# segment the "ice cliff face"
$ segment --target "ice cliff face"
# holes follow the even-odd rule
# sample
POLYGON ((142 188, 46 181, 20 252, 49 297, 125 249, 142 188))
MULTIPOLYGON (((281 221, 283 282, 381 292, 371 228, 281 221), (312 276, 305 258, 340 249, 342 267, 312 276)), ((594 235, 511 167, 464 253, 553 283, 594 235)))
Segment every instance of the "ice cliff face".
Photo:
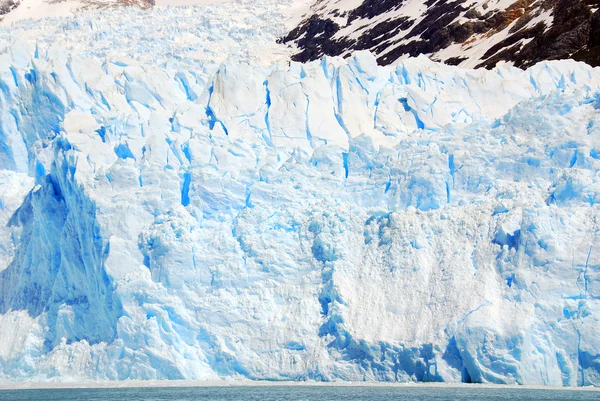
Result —
POLYGON ((234 58, 217 65, 170 60, 158 63, 35 50, 15 42, 0 53, 0 378, 7 380, 42 379, 210 379, 219 378, 484 382, 562 385, 600 385, 600 70, 572 61, 539 64, 529 69, 468 70, 436 64, 425 58, 410 59, 395 67, 378 67, 373 56, 361 52, 349 59, 266 66, 234 58))

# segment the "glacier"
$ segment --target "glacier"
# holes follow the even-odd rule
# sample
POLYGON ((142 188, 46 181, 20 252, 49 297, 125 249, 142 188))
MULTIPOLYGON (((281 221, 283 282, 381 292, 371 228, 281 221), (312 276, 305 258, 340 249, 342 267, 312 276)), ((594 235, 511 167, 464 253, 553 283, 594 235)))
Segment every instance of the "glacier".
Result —
MULTIPOLYGON (((600 386, 600 70, 575 61, 543 62, 525 71, 505 65, 490 71, 444 66, 423 57, 406 59, 393 66, 379 67, 371 53, 358 52, 348 59, 328 58, 305 64, 284 61, 285 49, 266 60, 248 56, 248 47, 236 41, 237 56, 223 57, 217 50, 235 34, 251 36, 257 50, 278 28, 255 37, 232 22, 214 25, 208 12, 206 26, 232 30, 210 48, 185 50, 176 58, 160 38, 128 53, 113 43, 107 27, 93 52, 76 49, 94 16, 64 19, 63 38, 52 43, 53 34, 34 41, 2 31, 0 57, 0 380, 252 379, 259 380, 435 381, 580 386, 600 386)), ((192 20, 195 8, 152 10, 159 17, 185 14, 192 20)), ((25 22, 12 30, 35 35, 34 22, 25 22)), ((255 3, 236 4, 261 10, 255 3)))

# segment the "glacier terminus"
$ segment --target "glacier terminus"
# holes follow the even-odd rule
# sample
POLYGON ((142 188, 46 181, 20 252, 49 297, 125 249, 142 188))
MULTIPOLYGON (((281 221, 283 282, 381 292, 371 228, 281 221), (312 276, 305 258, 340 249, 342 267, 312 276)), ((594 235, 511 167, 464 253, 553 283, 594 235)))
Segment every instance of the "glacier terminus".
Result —
POLYGON ((350 381, 426 381, 600 387, 600 69, 570 60, 542 62, 524 71, 503 63, 491 71, 447 66, 422 57, 404 59, 383 68, 369 52, 302 63, 285 61, 289 51, 275 42, 282 29, 278 22, 291 1, 246 0, 227 4, 131 11, 126 9, 37 22, 25 21, 0 29, 0 380, 93 380, 222 379, 350 381), (178 20, 177 30, 160 22, 178 20), (124 19, 143 21, 125 28, 124 19), (220 15, 237 12, 229 21, 220 15))

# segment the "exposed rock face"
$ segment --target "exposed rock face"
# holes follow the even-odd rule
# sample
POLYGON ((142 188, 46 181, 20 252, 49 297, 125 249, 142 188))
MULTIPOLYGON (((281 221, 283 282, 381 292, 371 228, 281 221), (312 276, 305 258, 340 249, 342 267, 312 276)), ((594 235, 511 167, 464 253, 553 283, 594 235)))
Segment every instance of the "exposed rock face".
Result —
POLYGON ((600 65, 600 0, 518 0, 506 7, 507 1, 495 0, 381 0, 365 0, 356 8, 347 0, 318 0, 302 23, 282 38, 282 42, 298 44, 299 51, 293 58, 298 61, 306 61, 316 59, 324 55, 347 56, 356 50, 369 50, 377 54, 379 63, 383 65, 391 64, 406 55, 415 56, 426 54, 435 60, 442 60, 445 64, 492 68, 500 61, 509 61, 520 67, 527 67, 539 61, 572 58, 583 61, 595 66, 600 65))
POLYGON ((19 6, 20 2, 19 0, 0 0, 0 21, 2 20, 2 16, 9 13, 11 11, 15 8, 19 6))

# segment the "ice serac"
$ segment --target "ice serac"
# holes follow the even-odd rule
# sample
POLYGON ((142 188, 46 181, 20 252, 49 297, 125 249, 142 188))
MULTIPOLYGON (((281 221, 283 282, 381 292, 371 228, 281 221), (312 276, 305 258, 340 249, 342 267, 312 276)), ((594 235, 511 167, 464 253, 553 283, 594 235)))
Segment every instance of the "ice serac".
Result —
POLYGON ((231 59, 215 69, 175 62, 160 64, 124 63, 28 50, 25 45, 15 44, 0 53, 0 378, 5 380, 48 379, 213 379, 218 378, 482 382, 581 386, 600 385, 600 109, 600 70, 572 61, 541 63, 529 69, 466 70, 434 63, 425 58, 409 59, 395 67, 378 67, 370 53, 356 53, 352 58, 266 66, 231 59))

